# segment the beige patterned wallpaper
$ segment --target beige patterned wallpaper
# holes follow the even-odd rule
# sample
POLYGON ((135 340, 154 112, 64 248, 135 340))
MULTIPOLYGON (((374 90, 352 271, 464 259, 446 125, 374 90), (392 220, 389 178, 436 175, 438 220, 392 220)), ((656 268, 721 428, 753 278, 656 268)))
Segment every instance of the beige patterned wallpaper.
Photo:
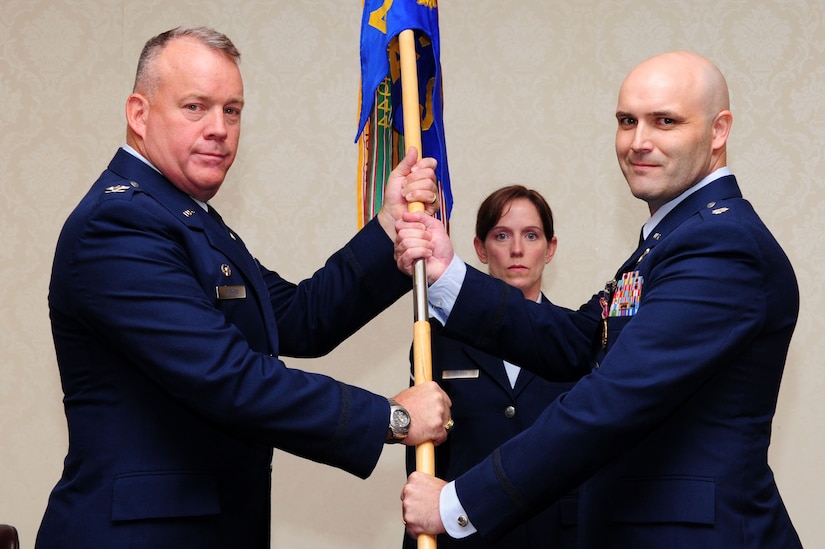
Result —
MULTIPOLYGON (((460 254, 469 261, 475 209, 488 191, 518 181, 543 191, 555 209, 560 245, 544 289, 558 303, 575 307, 597 289, 632 249, 647 210, 628 193, 613 152, 615 97, 625 72, 649 55, 677 48, 693 49, 713 59, 729 77, 735 120, 728 159, 744 190, 794 262, 804 298, 782 388, 770 456, 781 491, 806 547, 825 547, 822 514, 825 388, 820 345, 825 328, 823 280, 825 177, 825 4, 819 0, 632 0, 526 1, 443 0, 440 8, 447 136, 456 202, 452 230, 460 254)), ((124 140, 124 108, 141 46, 148 37, 179 24, 208 24, 228 34, 242 50, 247 103, 240 155, 215 203, 264 264, 295 280, 310 274, 355 231, 356 119, 360 2, 248 0, 72 0, 0 0, 0 279, 4 280, 0 321, 0 521, 18 526, 24 547, 31 547, 50 489, 58 477, 67 444, 60 389, 47 316, 46 294, 53 249, 62 221, 124 140)), ((398 496, 405 477, 401 447, 389 447, 369 481, 277 452, 273 482, 273 547, 397 548, 403 534, 398 496)), ((326 358, 290 364, 327 373, 387 395, 406 386, 411 304, 404 299, 326 358)))

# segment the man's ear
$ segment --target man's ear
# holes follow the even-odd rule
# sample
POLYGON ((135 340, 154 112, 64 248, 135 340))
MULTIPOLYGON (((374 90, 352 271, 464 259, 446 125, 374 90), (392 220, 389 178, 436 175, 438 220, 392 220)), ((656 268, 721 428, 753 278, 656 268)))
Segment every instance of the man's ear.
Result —
POLYGON ((714 150, 717 150, 721 148, 725 145, 731 129, 732 123, 732 113, 728 110, 724 110, 716 115, 712 124, 713 133, 712 137, 714 150))
POLYGON ((142 139, 145 137, 146 121, 149 109, 149 104, 148 100, 144 95, 137 93, 133 93, 128 98, 126 104, 126 115, 127 123, 132 132, 142 139))

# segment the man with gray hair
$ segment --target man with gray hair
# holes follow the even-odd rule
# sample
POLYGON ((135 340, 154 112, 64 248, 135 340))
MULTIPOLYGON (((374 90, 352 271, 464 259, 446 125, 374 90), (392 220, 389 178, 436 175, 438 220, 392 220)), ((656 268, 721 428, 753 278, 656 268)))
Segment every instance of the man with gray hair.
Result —
POLYGON ((208 203, 221 186, 236 156, 244 98, 238 51, 227 37, 208 28, 175 28, 148 41, 141 56, 134 91, 126 101, 127 141, 67 220, 57 243, 49 294, 49 306, 69 433, 69 448, 62 477, 52 492, 37 538, 37 548, 264 548, 269 546, 271 463, 274 447, 366 478, 372 471, 386 442, 444 441, 450 401, 434 382, 407 389, 390 399, 324 376, 287 368, 278 355, 310 357, 327 353, 412 288, 410 278, 398 271, 393 257, 394 223, 407 208, 405 197, 425 203, 432 214, 436 208, 435 159, 417 160, 414 148, 392 173, 380 214, 310 278, 294 285, 261 265, 208 203))

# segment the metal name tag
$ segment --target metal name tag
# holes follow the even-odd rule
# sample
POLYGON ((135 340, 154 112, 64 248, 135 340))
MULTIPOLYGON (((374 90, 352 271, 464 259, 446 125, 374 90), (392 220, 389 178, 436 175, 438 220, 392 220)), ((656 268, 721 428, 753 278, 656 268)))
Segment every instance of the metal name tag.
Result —
POLYGON ((237 285, 235 286, 216 286, 216 292, 218 300, 241 299, 246 299, 246 288, 242 285, 237 285))
POLYGON ((442 372, 442 379, 446 380, 455 379, 474 379, 479 377, 479 369, 465 369, 463 370, 446 370, 442 372))

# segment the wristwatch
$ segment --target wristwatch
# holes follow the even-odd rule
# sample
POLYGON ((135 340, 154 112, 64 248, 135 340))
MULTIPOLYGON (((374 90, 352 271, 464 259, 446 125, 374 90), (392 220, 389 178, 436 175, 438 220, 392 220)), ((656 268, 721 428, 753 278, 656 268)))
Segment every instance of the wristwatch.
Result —
POLYGON ((393 399, 388 399, 390 410, 389 424, 385 443, 397 443, 402 441, 408 434, 411 421, 410 415, 407 410, 393 399))

